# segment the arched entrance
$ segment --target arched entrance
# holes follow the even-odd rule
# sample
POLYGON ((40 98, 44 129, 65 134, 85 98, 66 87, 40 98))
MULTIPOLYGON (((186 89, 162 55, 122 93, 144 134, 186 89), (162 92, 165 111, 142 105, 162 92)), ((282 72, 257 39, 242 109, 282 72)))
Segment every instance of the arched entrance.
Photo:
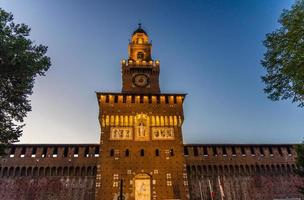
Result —
POLYGON ((151 200, 151 179, 149 175, 147 174, 137 174, 134 178, 135 187, 134 190, 135 196, 135 200, 151 200))

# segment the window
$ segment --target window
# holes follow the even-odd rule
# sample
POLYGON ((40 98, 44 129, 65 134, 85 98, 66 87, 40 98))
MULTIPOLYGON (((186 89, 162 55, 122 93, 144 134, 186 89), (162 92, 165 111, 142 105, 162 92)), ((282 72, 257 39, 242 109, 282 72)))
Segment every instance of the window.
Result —
POLYGON ((125 152, 125 156, 128 157, 130 154, 129 150, 127 149, 125 152))
POLYGON ((43 147, 42 157, 46 157, 47 153, 47 147, 43 147))
POLYGON ((110 152, 110 156, 113 157, 114 155, 114 149, 111 149, 110 152))
POLYGON ((99 152, 100 150, 98 145, 96 148, 95 146, 95 152, 94 157, 99 157, 99 152))
POLYGON ((216 157, 218 153, 217 152, 217 148, 216 147, 212 147, 214 157, 215 155, 216 157))
POLYGON ((270 156, 273 156, 273 152, 272 147, 269 147, 269 152, 270 156))
POLYGON ((255 154, 255 152, 254 147, 250 147, 251 155, 254 156, 255 154))
POLYGON ((68 147, 64 147, 64 152, 63 156, 66 157, 68 156, 68 147))
POLYGON ((172 148, 170 151, 170 156, 173 157, 174 155, 174 150, 172 148))
POLYGON ((283 155, 281 147, 278 147, 278 151, 280 155, 280 156, 284 156, 283 155))
POLYGON ((222 152, 225 157, 227 154, 227 152, 226 147, 222 147, 222 151, 224 152, 222 152))
POLYGON ((236 151, 235 147, 232 147, 232 155, 235 156, 236 155, 236 151))
POLYGON ((53 157, 57 157, 58 153, 58 148, 56 146, 53 150, 53 157))
POLYGON ((144 156, 144 149, 141 149, 140 152, 140 156, 144 156))
POLYGON ((78 147, 74 147, 74 157, 78 157, 79 152, 79 148, 78 147))
POLYGON ((21 153, 21 157, 24 157, 26 152, 26 147, 22 147, 21 153))
POLYGON ((264 151, 263 147, 258 148, 260 149, 260 152, 261 156, 264 156, 264 151))
POLYGON ((156 149, 155 152, 155 156, 160 156, 160 152, 159 149, 156 149))
POLYGON ((204 156, 208 156, 208 151, 206 146, 204 146, 203 149, 204 156))
POLYGON ((184 155, 188 156, 189 154, 188 148, 185 146, 184 149, 184 155))
POLYGON ((11 148, 10 157, 14 157, 15 151, 15 147, 13 147, 11 148))
POLYGON ((198 148, 197 147, 193 147, 193 150, 194 156, 198 156, 198 148))
POLYGON ((241 147, 241 152, 244 157, 246 155, 245 148, 243 147, 241 147))
POLYGON ((85 157, 89 157, 89 147, 85 147, 84 155, 85 157))
POLYGON ((167 181, 167 186, 172 186, 172 181, 167 181))
POLYGON ((291 149, 288 145, 287 150, 288 155, 289 155, 293 154, 291 153, 291 149))
POLYGON ((38 148, 34 147, 33 146, 32 151, 31 157, 36 157, 36 153, 37 149, 38 148))

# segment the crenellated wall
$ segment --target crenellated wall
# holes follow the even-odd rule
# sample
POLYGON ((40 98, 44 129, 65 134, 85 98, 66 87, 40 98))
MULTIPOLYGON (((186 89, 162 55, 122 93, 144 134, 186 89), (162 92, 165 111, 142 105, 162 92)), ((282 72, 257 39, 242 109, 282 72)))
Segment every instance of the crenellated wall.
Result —
MULTIPOLYGON (((215 199, 221 199, 220 184, 221 183, 226 199, 237 200, 281 199, 296 198, 301 199, 300 195, 297 191, 297 186, 304 184, 302 180, 294 174, 296 154, 293 145, 219 145, 203 144, 201 145, 184 145, 184 155, 186 160, 190 194, 192 200, 210 199, 210 184, 215 194, 215 199)), ((27 145, 13 145, 9 148, 7 156, 0 159, 0 200, 31 200, 35 199, 40 200, 71 200, 94 200, 96 171, 99 154, 99 144, 45 144, 27 145)))

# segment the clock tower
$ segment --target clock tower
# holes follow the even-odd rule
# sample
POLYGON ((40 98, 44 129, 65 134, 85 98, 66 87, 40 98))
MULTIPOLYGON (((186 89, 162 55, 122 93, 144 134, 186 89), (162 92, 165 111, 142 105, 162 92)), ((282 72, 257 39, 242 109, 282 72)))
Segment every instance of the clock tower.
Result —
POLYGON ((104 92, 98 92, 97 97, 99 105, 99 120, 101 129, 100 144, 100 156, 97 167, 95 195, 95 200, 118 200, 122 199, 135 200, 162 200, 167 199, 184 200, 189 199, 188 181, 183 151, 182 125, 184 117, 183 114, 183 102, 186 94, 172 94, 160 92, 159 82, 160 62, 152 60, 152 45, 147 34, 140 25, 132 34, 128 49, 129 58, 126 60, 122 60, 122 93, 104 92))
POLYGON ((129 57, 127 61, 122 59, 122 79, 123 85, 122 92, 125 93, 160 93, 159 80, 159 61, 153 61, 151 55, 152 49, 152 45, 146 32, 142 28, 140 23, 138 29, 133 32, 128 48, 129 57))

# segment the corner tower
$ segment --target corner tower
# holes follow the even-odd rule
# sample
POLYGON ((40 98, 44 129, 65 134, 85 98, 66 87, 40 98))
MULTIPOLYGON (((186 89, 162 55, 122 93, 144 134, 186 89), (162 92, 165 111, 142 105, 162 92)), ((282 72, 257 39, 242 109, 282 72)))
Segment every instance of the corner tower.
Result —
POLYGON ((129 56, 128 60, 122 60, 122 93, 104 92, 97 93, 97 97, 99 105, 99 120, 101 129, 100 146, 100 158, 97 166, 96 187, 96 200, 117 200, 121 199, 136 200, 152 200, 177 199, 184 200, 189 199, 188 182, 183 150, 182 126, 184 117, 183 114, 183 102, 186 94, 175 94, 161 93, 159 87, 159 61, 153 61, 151 54, 151 45, 147 34, 139 25, 138 29, 133 33, 129 46, 129 56))

